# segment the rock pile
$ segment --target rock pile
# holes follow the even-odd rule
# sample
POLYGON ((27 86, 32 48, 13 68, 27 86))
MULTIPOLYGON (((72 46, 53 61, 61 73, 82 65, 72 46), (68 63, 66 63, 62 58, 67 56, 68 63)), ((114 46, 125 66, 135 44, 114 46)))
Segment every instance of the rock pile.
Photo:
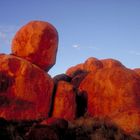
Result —
POLYGON ((20 29, 16 34, 12 42, 12 55, 1 54, 0 57, 0 117, 10 120, 31 120, 43 118, 48 118, 52 102, 54 84, 53 80, 44 70, 48 70, 54 65, 56 56, 58 41, 58 35, 56 29, 52 25, 47 22, 39 21, 32 21, 27 24, 20 29))
MULTIPOLYGON (((126 133, 136 132, 140 131, 140 70, 136 69, 132 70, 127 68, 117 60, 111 59, 98 60, 97 58, 92 57, 88 59, 83 63, 79 64, 68 69, 65 74, 56 75, 53 79, 47 72, 55 63, 58 44, 58 34, 55 28, 50 23, 42 21, 31 21, 20 29, 16 34, 12 42, 12 54, 0 54, 0 117, 1 117, 9 121, 35 120, 41 122, 31 132, 28 139, 31 139, 30 135, 35 135, 36 139, 39 132, 41 135, 43 132, 48 133, 53 137, 54 130, 49 130, 48 126, 54 126, 60 129, 64 129, 68 128, 68 121, 72 121, 84 116, 108 120, 116 125, 126 133), (43 127, 39 125, 46 125, 43 127)), ((58 134, 54 135, 54 139, 58 139, 58 134)))
POLYGON ((109 59, 99 60, 95 58, 89 58, 89 59, 85 61, 85 63, 72 67, 67 70, 66 74, 72 78, 71 82, 78 90, 80 94, 86 94, 87 102, 87 112, 89 116, 103 118, 107 118, 111 121, 115 123, 120 127, 127 132, 137 131, 140 130, 140 101, 139 103, 140 97, 140 82, 139 69, 132 70, 127 68, 118 61, 117 60, 109 59), (86 76, 83 76, 83 72, 85 74, 86 72, 86 76))

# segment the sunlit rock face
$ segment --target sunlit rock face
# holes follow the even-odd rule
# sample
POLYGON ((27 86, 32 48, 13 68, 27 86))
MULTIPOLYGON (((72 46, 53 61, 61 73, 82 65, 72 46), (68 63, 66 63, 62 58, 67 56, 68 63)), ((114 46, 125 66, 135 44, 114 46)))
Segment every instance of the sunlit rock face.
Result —
POLYGON ((47 71, 55 64, 56 59, 56 55, 58 44, 58 34, 56 30, 50 23, 42 21, 32 21, 25 25, 18 31, 13 39, 12 44, 12 53, 15 55, 25 59, 37 65, 41 68, 47 71))
POLYGON ((73 77, 77 71, 84 71, 88 72, 95 71, 101 68, 103 68, 103 65, 101 61, 96 58, 92 57, 89 58, 83 63, 77 65, 69 68, 66 72, 67 75, 71 77, 73 77))
POLYGON ((79 64, 75 66, 70 67, 66 72, 67 75, 71 77, 73 77, 73 75, 76 71, 83 70, 84 69, 83 64, 82 62, 81 64, 79 64))
POLYGON ((78 71, 94 72, 102 68, 106 68, 119 67, 124 67, 122 63, 117 60, 113 59, 104 59, 100 60, 96 58, 92 57, 91 57, 87 59, 84 63, 78 64, 75 66, 70 67, 66 72, 67 75, 71 77, 73 77, 74 74, 78 71))
POLYGON ((35 119, 47 117, 49 113, 53 89, 53 81, 50 76, 38 67, 23 59, 16 57, 17 56, 7 55, 1 54, 0 57, 0 117, 2 117, 9 120, 18 120, 35 119))
POLYGON ((140 68, 137 68, 133 70, 136 72, 140 77, 140 68))
POLYGON ((66 73, 66 74, 71 75, 69 76, 74 75, 72 78, 73 83, 78 89, 80 94, 81 93, 87 94, 87 112, 90 116, 94 117, 105 118, 109 118, 111 122, 112 121, 114 122, 120 127, 127 132, 129 132, 136 131, 140 129, 140 77, 135 71, 128 69, 118 61, 113 59, 107 59, 99 60, 95 58, 88 58, 82 65, 82 67, 80 63, 80 70, 78 65, 69 69, 66 73), (79 73, 78 71, 84 72, 84 71, 88 72, 83 76, 81 74, 75 75, 75 73, 79 73), (76 79, 77 75, 81 78, 77 78, 81 80, 76 79), (78 82, 78 86, 77 86, 77 82, 78 82))
POLYGON ((102 62, 103 66, 103 68, 108 68, 121 67, 125 67, 120 61, 113 59, 109 58, 111 59, 105 59, 99 60, 102 62))
POLYGON ((52 115, 53 117, 62 118, 68 120, 72 120, 76 118, 76 94, 72 85, 69 83, 65 81, 59 81, 57 85, 57 87, 54 100, 53 111, 52 115))

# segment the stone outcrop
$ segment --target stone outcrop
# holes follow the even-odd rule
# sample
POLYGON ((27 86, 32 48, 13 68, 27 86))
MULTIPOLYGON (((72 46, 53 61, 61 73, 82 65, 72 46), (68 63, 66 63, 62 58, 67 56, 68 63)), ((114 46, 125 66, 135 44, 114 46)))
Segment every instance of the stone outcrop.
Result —
POLYGON ((75 73, 77 73, 77 71, 82 71, 91 72, 95 72, 100 69, 105 68, 120 67, 124 67, 122 63, 117 60, 113 59, 102 59, 100 60, 96 58, 92 57, 91 57, 87 59, 84 63, 78 64, 75 66, 70 67, 66 72, 67 75, 71 77, 74 77, 75 73))
MULTIPOLYGON (((127 68, 117 60, 111 59, 99 59, 92 57, 88 58, 85 62, 72 67, 67 70, 65 74, 61 74, 56 76, 52 79, 47 72, 55 63, 58 44, 58 34, 55 28, 50 23, 42 21, 31 21, 20 29, 16 34, 12 42, 12 55, 0 54, 0 118, 0 128, 8 137, 11 133, 13 137, 13 132, 8 133, 10 129, 8 121, 19 121, 23 123, 24 126, 13 126, 16 131, 21 130, 23 131, 17 133, 17 137, 22 132, 20 139, 30 139, 48 139, 52 140, 63 139, 82 139, 104 139, 100 134, 98 138, 97 131, 99 134, 102 129, 104 138, 107 131, 104 132, 105 128, 108 128, 116 132, 116 128, 104 125, 100 129, 100 124, 95 124, 88 130, 84 130, 84 124, 77 129, 72 123, 76 119, 85 116, 89 119, 89 117, 96 118, 107 121, 116 125, 120 129, 127 133, 138 132, 140 131, 140 69, 136 69, 132 70, 127 68), (27 122, 23 122, 21 120, 31 121, 31 123, 27 122), (88 135, 90 130, 96 131, 96 133, 91 131, 90 135, 88 135), (26 131, 26 133, 22 133, 26 131)), ((115 139, 116 137, 109 132, 107 139, 115 139)), ((83 119, 84 123, 91 125, 90 121, 83 119)), ((125 139, 125 135, 122 135, 121 139, 125 139)), ((0 132, 0 139, 1 137, 1 130, 0 132)), ((80 118, 77 122, 79 122, 80 118)))
POLYGON ((68 120, 72 120, 76 118, 76 110, 77 112, 76 107, 77 109, 76 102, 76 94, 73 87, 70 83, 63 81, 59 81, 57 85, 57 87, 54 100, 53 111, 52 115, 53 117, 62 118, 68 120))
MULTIPOLYGON (((140 96, 140 70, 138 69, 131 70, 127 68, 117 60, 113 59, 105 59, 99 60, 93 57, 89 58, 85 61, 85 62, 70 68, 66 71, 66 74, 72 78, 71 83, 76 89, 77 87, 78 95, 79 98, 81 93, 82 100, 86 103, 86 98, 87 100, 87 105, 83 106, 83 109, 87 107, 87 114, 89 114, 89 116, 103 118, 109 118, 111 122, 112 121, 114 122, 120 127, 127 132, 138 131, 140 128, 140 102, 139 104, 140 96)), ((80 109, 78 106, 78 110, 80 109)))
POLYGON ((71 67, 66 71, 66 74, 71 77, 73 77, 73 75, 76 71, 80 71, 84 70, 83 65, 84 64, 78 64, 78 65, 71 67))
POLYGON ((0 55, 0 117, 4 117, 6 119, 10 120, 14 119, 18 120, 35 119, 43 118, 48 116, 50 110, 51 98, 52 98, 53 86, 54 86, 53 81, 50 76, 38 67, 27 61, 18 57, 10 55, 6 55, 2 54, 4 55, 0 55))
POLYGON ((47 71, 55 64, 56 59, 56 55, 58 44, 58 34, 56 30, 50 23, 42 21, 32 21, 25 25, 18 31, 13 39, 12 44, 12 53, 15 55, 25 59, 37 65, 41 68, 47 71))

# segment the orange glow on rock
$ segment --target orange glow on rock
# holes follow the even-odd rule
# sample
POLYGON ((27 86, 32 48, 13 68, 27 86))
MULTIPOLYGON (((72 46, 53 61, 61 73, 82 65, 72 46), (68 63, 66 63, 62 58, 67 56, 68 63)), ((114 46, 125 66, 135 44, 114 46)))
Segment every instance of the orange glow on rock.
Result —
POLYGON ((58 34, 56 30, 50 23, 42 21, 32 21, 25 25, 18 31, 13 39, 12 44, 12 53, 15 55, 25 59, 39 66, 39 67, 48 71, 55 63, 56 59, 56 55, 58 44, 58 34))
POLYGON ((119 127, 128 132, 138 131, 140 128, 140 82, 139 69, 135 69, 135 71, 131 70, 127 68, 118 61, 113 59, 106 59, 100 60, 90 57, 92 58, 87 59, 83 64, 77 65, 72 67, 67 70, 66 74, 71 76, 78 72, 80 69, 82 74, 83 73, 87 72, 87 74, 83 77, 80 73, 72 78, 72 82, 73 86, 76 86, 80 92, 78 93, 86 93, 87 95, 87 111, 89 115, 93 117, 104 118, 109 118, 112 122, 116 123, 119 127), (78 80, 77 82, 79 82, 77 87, 76 85, 76 80, 78 80), (75 78, 80 77, 77 79, 75 78))
POLYGON ((10 55, 0 55, 0 117, 2 117, 9 120, 20 120, 37 119, 47 117, 49 113, 53 89, 53 81, 50 76, 38 67, 23 59, 10 55))
POLYGON ((137 68, 133 70, 136 72, 140 77, 140 68, 137 68))
POLYGON ((56 94, 54 100, 54 106, 52 116, 58 118, 62 118, 68 120, 72 120, 76 118, 76 92, 75 94, 73 86, 70 83, 63 81, 59 81, 57 87, 56 93, 54 94, 56 94))

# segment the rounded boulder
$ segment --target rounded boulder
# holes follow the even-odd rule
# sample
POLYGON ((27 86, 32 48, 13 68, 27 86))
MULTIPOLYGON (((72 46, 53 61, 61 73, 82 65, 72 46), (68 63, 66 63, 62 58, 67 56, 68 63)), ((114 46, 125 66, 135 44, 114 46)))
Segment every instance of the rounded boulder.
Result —
POLYGON ((12 54, 25 59, 45 70, 47 71, 54 65, 56 60, 56 56, 58 45, 58 34, 54 26, 53 27, 50 23, 42 21, 31 21, 22 27, 16 34, 12 41, 12 54))
POLYGON ((50 109, 52 97, 53 88, 54 84, 52 78, 40 68, 25 60, 11 55, 6 55, 2 54, 4 55, 0 55, 0 117, 2 117, 8 120, 31 120, 43 118, 48 116, 50 109))

